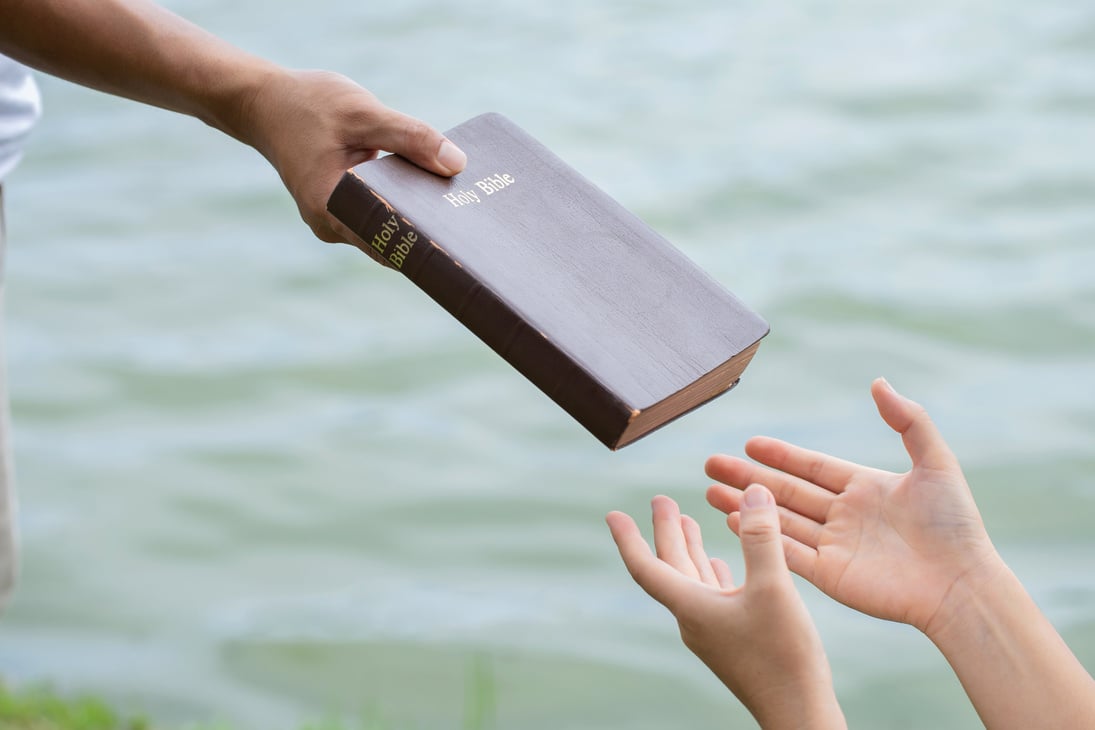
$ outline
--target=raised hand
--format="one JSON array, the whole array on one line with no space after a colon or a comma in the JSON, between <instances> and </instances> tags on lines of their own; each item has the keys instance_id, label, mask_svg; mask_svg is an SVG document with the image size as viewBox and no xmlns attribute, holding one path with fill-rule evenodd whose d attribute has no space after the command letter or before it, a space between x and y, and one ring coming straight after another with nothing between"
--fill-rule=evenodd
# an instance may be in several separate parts
<instances>
[{"instance_id":1,"label":"raised hand","mask_svg":"<svg viewBox=\"0 0 1095 730\"><path fill-rule=\"evenodd\" d=\"M873 383L871 391L882 419L902 437L913 468L902 475L866 467L770 438L758 437L746 443L746 453L760 464L729 456L711 456L706 465L707 474L722 483L708 489L708 502L729 515L728 523L735 532L741 532L740 510L743 491L752 482L768 485L778 503L788 566L838 601L876 617L904 622L928 632L956 581L973 577L982 566L994 567L1000 560L988 537L959 464L923 408L895 392L882 378Z\"/></svg>"},{"instance_id":2,"label":"raised hand","mask_svg":"<svg viewBox=\"0 0 1095 730\"><path fill-rule=\"evenodd\" d=\"M656 555L652 553L634 521L626 514L613 511L606 519L624 562L637 583L676 617L683 641L747 707L763 728L846 728L833 691L831 675L820 639L794 586L784 559L774 498L760 485L745 490L739 526L747 576L744 586L735 586L726 562L706 556L699 526L692 518L681 514L675 501L663 496L653 498L652 507Z\"/></svg>"}]
</instances>

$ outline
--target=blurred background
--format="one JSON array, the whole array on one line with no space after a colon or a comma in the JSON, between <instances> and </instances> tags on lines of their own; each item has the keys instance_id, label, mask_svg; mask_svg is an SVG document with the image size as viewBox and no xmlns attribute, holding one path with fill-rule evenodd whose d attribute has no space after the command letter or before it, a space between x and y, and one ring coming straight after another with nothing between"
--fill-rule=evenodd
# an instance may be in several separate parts
<instances>
[{"instance_id":1,"label":"blurred background","mask_svg":"<svg viewBox=\"0 0 1095 730\"><path fill-rule=\"evenodd\" d=\"M173 727L224 720L234 727L287 730L310 718L372 716L392 728L748 728L748 715L680 643L671 617L628 579L602 520L609 509L626 509L646 524L650 497L667 492L702 522L711 550L740 570L738 542L704 501L703 459L762 432L883 468L906 469L904 450L874 412L867 386L879 374L928 407L962 461L996 544L1089 669L1095 658L1095 6L1073 0L843 3L649 2L455 3L412 0L396 3L172 0L165 5L244 48L291 66L339 69L395 107L445 129L488 109L505 113L651 224L769 320L772 329L737 391L619 453L610 453L413 286L352 248L314 241L275 174L257 154L193 121L42 78L46 112L23 165L6 183L9 229L7 333L24 551L24 580L0 627L0 673L13 683L48 682L66 692L94 692ZM839 694L853 727L942 728L978 727L959 685L929 642L911 629L859 616L801 584L832 661Z\"/></svg>"}]
</instances>

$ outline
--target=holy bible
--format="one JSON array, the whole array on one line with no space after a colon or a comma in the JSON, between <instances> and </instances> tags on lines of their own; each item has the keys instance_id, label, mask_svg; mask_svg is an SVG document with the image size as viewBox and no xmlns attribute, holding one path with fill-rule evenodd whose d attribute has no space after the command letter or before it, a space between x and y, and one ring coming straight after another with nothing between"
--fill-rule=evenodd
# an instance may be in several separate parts
<instances>
[{"instance_id":1,"label":"holy bible","mask_svg":"<svg viewBox=\"0 0 1095 730\"><path fill-rule=\"evenodd\" d=\"M467 169L450 179L431 174L394 155L360 164L345 174L329 199L328 210L360 238L357 245L375 258L400 271L612 450L618 449L734 387L768 330L768 324L653 230L504 116L492 113L473 118L445 134L468 154Z\"/></svg>"}]
</instances>

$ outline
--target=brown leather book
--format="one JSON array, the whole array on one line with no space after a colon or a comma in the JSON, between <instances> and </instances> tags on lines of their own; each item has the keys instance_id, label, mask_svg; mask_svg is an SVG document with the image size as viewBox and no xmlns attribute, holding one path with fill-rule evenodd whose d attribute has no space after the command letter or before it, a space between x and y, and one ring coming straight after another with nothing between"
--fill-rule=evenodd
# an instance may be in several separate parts
<instances>
[{"instance_id":1,"label":"brown leather book","mask_svg":"<svg viewBox=\"0 0 1095 730\"><path fill-rule=\"evenodd\" d=\"M394 155L367 162L347 171L327 203L330 211L361 239L356 245L405 275L611 449L620 448L734 387L768 330L768 324L658 234L504 116L492 113L476 117L445 133L469 156L466 169L451 179L433 175Z\"/></svg>"}]
</instances>

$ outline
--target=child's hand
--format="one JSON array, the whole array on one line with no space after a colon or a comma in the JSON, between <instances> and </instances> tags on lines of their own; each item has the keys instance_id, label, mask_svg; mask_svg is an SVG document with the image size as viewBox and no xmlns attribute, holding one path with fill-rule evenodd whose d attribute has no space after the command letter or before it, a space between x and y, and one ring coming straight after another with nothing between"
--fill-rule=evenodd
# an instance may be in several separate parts
<instances>
[{"instance_id":1,"label":"child's hand","mask_svg":"<svg viewBox=\"0 0 1095 730\"><path fill-rule=\"evenodd\" d=\"M957 582L975 580L980 572L996 569L1000 561L990 541L958 463L923 408L896 392L881 378L872 384L872 393L882 418L902 436L913 467L903 475L866 467L768 438L752 438L746 445L747 454L770 469L730 456L713 456L706 464L707 475L721 482L708 490L708 502L729 515L728 522L736 533L745 528L739 515L744 488L756 481L768 485L779 504L788 566L836 600L876 617L908 623L930 634L934 623L949 621L948 598Z\"/></svg>"},{"instance_id":2,"label":"child's hand","mask_svg":"<svg viewBox=\"0 0 1095 730\"><path fill-rule=\"evenodd\" d=\"M728 523L745 541L751 510L744 502L756 481L769 485L778 503L788 566L835 599L877 617L909 623L923 631L946 656L987 728L1095 728L1095 683L993 548L958 463L922 407L894 392L884 380L876 380L871 390L883 420L901 435L913 466L906 474L895 474L854 464L771 439L755 438L745 445L747 454L769 468L723 455L709 459L707 474L723 483L709 488L708 501L728 514Z\"/></svg>"},{"instance_id":3,"label":"child's hand","mask_svg":"<svg viewBox=\"0 0 1095 730\"><path fill-rule=\"evenodd\" d=\"M833 691L831 673L818 635L787 570L775 501L767 489L757 484L745 490L741 505L739 529L747 573L745 585L734 587L727 563L706 557L698 523L681 514L675 501L661 495L652 501L656 557L629 516L615 511L606 519L627 568L637 583L676 617L684 643L722 680L765 728L845 728L845 723Z\"/></svg>"}]
</instances>

